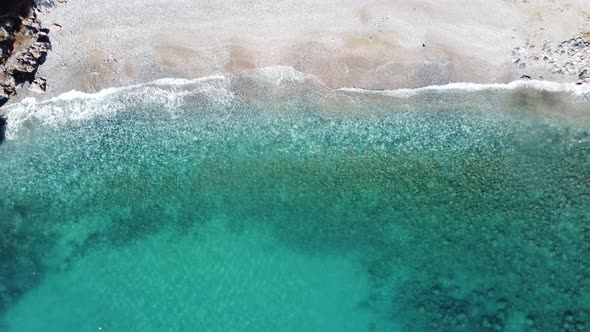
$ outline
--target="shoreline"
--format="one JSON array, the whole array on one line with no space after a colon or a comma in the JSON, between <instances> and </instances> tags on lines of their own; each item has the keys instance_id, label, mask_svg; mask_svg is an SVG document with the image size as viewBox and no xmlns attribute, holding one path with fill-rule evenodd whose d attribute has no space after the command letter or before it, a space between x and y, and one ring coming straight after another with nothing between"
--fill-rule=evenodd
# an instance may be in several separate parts
<instances>
[{"instance_id":1,"label":"shoreline","mask_svg":"<svg viewBox=\"0 0 590 332\"><path fill-rule=\"evenodd\" d=\"M49 103L55 101L60 101L89 98L100 98L127 90L153 86L180 86L217 80L231 80L238 75L242 77L252 76L263 77L270 82L273 76L260 75L262 70L267 73L274 70L287 70L294 75L300 75L305 80L313 81L318 87L325 88L327 93L342 92L376 94L381 94L392 97L404 98L430 92L460 92L509 91L520 89L529 89L543 92L556 93L570 93L577 96L590 96L590 84L577 84L579 83L528 79L518 79L504 83L451 82L446 84L424 86L413 88L381 89L370 89L351 87L345 87L331 88L325 84L313 75L296 71L292 67L284 66L266 67L253 69L236 73L228 73L221 75L214 75L188 79L175 77L166 77L144 82L127 85L107 87L97 91L87 92L76 90L70 90L49 98L36 98L48 96L32 95L14 102L7 104L5 108L24 103ZM275 84L279 87L282 82ZM2 115L2 108L0 108L0 115Z\"/></svg>"},{"instance_id":2,"label":"shoreline","mask_svg":"<svg viewBox=\"0 0 590 332\"><path fill-rule=\"evenodd\" d=\"M72 121L88 120L101 115L109 116L124 111L123 102L129 98L161 104L165 111L185 102L195 96L200 96L215 105L221 105L248 100L259 101L263 95L269 103L277 103L288 102L290 98L299 98L302 91L311 102L316 102L330 109L338 108L340 97L387 101L394 103L433 103L432 97L436 96L436 100L452 100L452 98L467 98L473 102L490 98L500 98L497 102L526 109L533 107L537 114L551 114L568 121L574 121L578 124L590 124L590 113L584 111L590 103L590 84L579 85L572 83L563 83L533 80L518 80L508 83L498 83L482 84L465 82L408 89L371 90L355 88L331 88L322 83L317 77L296 71L292 68L285 66L253 69L244 72L190 79L168 78L120 87L110 87L97 92L83 92L73 90L50 98L40 99L29 97L0 108L0 118L8 119L4 124L4 134L8 140L16 139L24 123L31 121L39 122L45 125L58 125Z\"/></svg>"},{"instance_id":3,"label":"shoreline","mask_svg":"<svg viewBox=\"0 0 590 332\"><path fill-rule=\"evenodd\" d=\"M590 84L576 84L578 83L527 79L519 79L505 83L452 82L447 84L431 85L413 88L383 89L370 89L351 87L345 87L331 88L313 75L296 71L294 68L286 66L277 66L252 69L236 73L228 73L221 75L213 75L189 79L174 77L159 78L151 81L121 86L107 87L98 91L89 92L70 90L49 98L38 98L39 94L26 97L10 103L0 109L0 116L4 115L3 110L22 104L44 104L56 101L66 101L78 99L91 99L100 98L125 91L154 86L182 86L218 80L231 80L237 77L262 77L265 83L270 83L275 79L271 74L274 70L283 75L286 71L292 77L285 79L284 77L273 83L279 87L283 82L297 81L301 83L306 80L314 84L319 88L324 89L326 93L343 92L347 93L376 94L398 98L405 98L427 93L461 92L472 93L491 91L513 91L519 89L527 89L541 92L570 94L580 97L590 97Z\"/></svg>"},{"instance_id":4,"label":"shoreline","mask_svg":"<svg viewBox=\"0 0 590 332\"><path fill-rule=\"evenodd\" d=\"M467 5L456 3L440 4L434 1L414 0L398 5L383 1L331 0L319 4L311 0L302 1L296 5L288 1L253 5L247 1L204 5L185 0L166 1L158 0L146 7L141 0L133 0L123 3L111 0L99 4L93 0L67 1L44 1L36 10L43 26L60 27L47 32L53 46L45 62L35 74L47 80L46 92L22 83L17 95L8 102L13 103L31 97L41 100L47 100L72 90L91 93L108 88L139 84L169 77L187 79L243 72L257 68L289 66L300 72L315 76L330 89L353 88L372 90L414 89L455 83L506 84L521 79L528 79L562 83L582 83L590 80L590 4L582 0L573 0L553 2L546 0L492 2L477 0ZM568 51L562 58L560 44L580 38L584 41L578 53ZM567 60L577 58L575 73ZM554 45L548 56L548 45ZM555 69L557 63L564 67Z\"/></svg>"}]
</instances>

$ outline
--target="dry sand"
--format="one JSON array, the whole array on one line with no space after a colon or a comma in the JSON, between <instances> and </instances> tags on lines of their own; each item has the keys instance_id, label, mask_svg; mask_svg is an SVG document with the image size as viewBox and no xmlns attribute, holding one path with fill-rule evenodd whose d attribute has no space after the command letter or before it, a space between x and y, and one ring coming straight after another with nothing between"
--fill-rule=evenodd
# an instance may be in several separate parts
<instances>
[{"instance_id":1,"label":"dry sand","mask_svg":"<svg viewBox=\"0 0 590 332\"><path fill-rule=\"evenodd\" d=\"M165 77L192 78L269 66L290 66L300 71L315 75L329 87L352 87L376 89L410 88L453 82L470 82L485 83L514 81L524 73L512 63L511 50L526 43L542 44L544 40L563 40L590 29L590 0L387 0L379 1L345 0L70 0L40 16L45 25L60 24L64 28L50 33L53 49L38 74L48 77L48 93L36 98L45 98L74 89L87 92ZM552 76L543 68L527 68L526 74L561 81L574 81L574 77Z\"/></svg>"}]
</instances>

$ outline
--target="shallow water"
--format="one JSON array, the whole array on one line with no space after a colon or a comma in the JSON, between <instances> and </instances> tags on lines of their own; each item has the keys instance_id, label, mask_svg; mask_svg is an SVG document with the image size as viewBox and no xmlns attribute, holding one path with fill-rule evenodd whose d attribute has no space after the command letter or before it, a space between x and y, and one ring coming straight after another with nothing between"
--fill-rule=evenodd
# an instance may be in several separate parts
<instances>
[{"instance_id":1,"label":"shallow water","mask_svg":"<svg viewBox=\"0 0 590 332\"><path fill-rule=\"evenodd\" d=\"M378 93L327 90L304 77L257 75L186 82L176 81L115 90L91 96L72 94L47 103L28 102L8 108L8 139L0 147L0 328L4 331L514 331L584 330L590 327L590 129L588 96L544 91L523 87L509 90L457 91L424 91L403 97Z\"/></svg>"}]
</instances>

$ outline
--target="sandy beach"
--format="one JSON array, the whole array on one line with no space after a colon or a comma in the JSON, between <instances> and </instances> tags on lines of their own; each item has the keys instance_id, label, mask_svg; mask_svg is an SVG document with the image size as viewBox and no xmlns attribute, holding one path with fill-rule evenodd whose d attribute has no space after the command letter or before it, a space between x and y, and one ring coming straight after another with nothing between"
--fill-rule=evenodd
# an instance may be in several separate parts
<instances>
[{"instance_id":1,"label":"sandy beach","mask_svg":"<svg viewBox=\"0 0 590 332\"><path fill-rule=\"evenodd\" d=\"M123 331L391 332L396 331L461 332L590 331L590 0L0 0L0 332Z\"/></svg>"},{"instance_id":2,"label":"sandy beach","mask_svg":"<svg viewBox=\"0 0 590 332\"><path fill-rule=\"evenodd\" d=\"M38 94L22 89L17 100L30 96L43 99L72 90L92 92L108 87L138 83L165 77L193 78L273 66L290 66L299 71L316 76L329 87L349 87L373 89L412 88L456 82L499 83L514 81L523 75L561 82L575 82L578 76L553 74L542 65L529 64L526 69L515 65L513 52L515 48L542 44L547 41L561 41L590 30L590 2L583 0L552 1L546 0L516 1L434 1L430 0L388 1L341 0L263 1L244 0L226 1L153 0L147 4L141 0L117 1L71 0L43 10L38 16L45 26L57 24L61 27L50 31L52 50L37 74L48 79L47 94Z\"/></svg>"}]
</instances>

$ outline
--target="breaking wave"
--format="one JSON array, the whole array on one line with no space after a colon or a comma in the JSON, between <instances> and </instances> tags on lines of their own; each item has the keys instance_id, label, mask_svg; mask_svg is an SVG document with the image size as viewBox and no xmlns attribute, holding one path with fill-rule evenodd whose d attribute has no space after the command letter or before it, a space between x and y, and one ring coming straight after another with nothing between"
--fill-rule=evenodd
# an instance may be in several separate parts
<instances>
[{"instance_id":1,"label":"breaking wave","mask_svg":"<svg viewBox=\"0 0 590 332\"><path fill-rule=\"evenodd\" d=\"M316 76L300 72L290 67L282 66L256 69L236 74L220 75L191 79L166 78L147 83L128 86L107 88L96 93L87 93L73 90L44 101L28 98L19 103L10 105L0 110L0 114L8 119L6 138L10 140L16 138L24 130L35 124L48 125L62 125L70 121L83 121L98 116L110 116L129 109L129 105L136 103L150 104L169 112L175 112L189 99L200 98L202 102L208 102L217 106L230 105L237 97L255 102L265 102L273 99L277 102L285 101L302 92L315 96L316 100L334 101L338 102L342 97L361 96L378 96L405 99L417 98L406 103L422 104L430 102L421 97L435 95L443 96L455 93L487 93L524 94L524 98L530 95L534 98L534 93L550 93L553 100L559 98L568 103L585 103L590 101L590 86L542 81L516 81L505 84L452 83L411 89L381 90L371 90L355 88L346 88L332 89L323 84Z\"/></svg>"}]
</instances>

